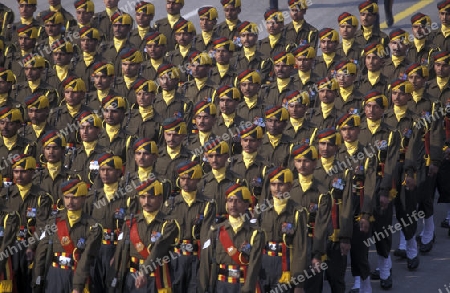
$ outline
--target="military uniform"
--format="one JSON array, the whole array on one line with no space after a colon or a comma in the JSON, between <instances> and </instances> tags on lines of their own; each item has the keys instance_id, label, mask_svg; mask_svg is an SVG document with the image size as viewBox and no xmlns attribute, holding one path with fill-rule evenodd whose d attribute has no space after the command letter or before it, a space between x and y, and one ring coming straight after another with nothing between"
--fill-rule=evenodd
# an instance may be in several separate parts
<instances>
[{"instance_id":1,"label":"military uniform","mask_svg":"<svg viewBox=\"0 0 450 293\"><path fill-rule=\"evenodd\" d=\"M137 26L136 28L131 31L128 38L130 42L133 46L135 48L142 52L145 52L146 41L145 38L142 38L139 33ZM157 30L149 26L149 28L146 34L151 33L156 31Z\"/></svg>"},{"instance_id":2,"label":"military uniform","mask_svg":"<svg viewBox=\"0 0 450 293\"><path fill-rule=\"evenodd\" d=\"M159 173L161 177L170 180L174 185L176 181L176 166L183 161L189 161L192 157L192 153L182 144L179 153L172 159L168 153L167 148L169 147L165 146L161 147L159 153L158 158L155 164L155 170L158 175Z\"/></svg>"},{"instance_id":3,"label":"military uniform","mask_svg":"<svg viewBox=\"0 0 450 293\"><path fill-rule=\"evenodd\" d=\"M166 49L167 47L167 52L174 50L176 42L175 41L175 35L174 31L167 18L167 17L161 19L156 21L154 26L156 30L165 35L167 40ZM178 21L184 18L180 17Z\"/></svg>"},{"instance_id":4,"label":"military uniform","mask_svg":"<svg viewBox=\"0 0 450 293\"><path fill-rule=\"evenodd\" d=\"M2 165L5 167L1 171L2 178L12 179L12 168L11 170L12 158L17 155L26 154L35 157L36 155L36 145L35 143L24 138L20 136L17 136L17 139L13 147L10 149L6 146L4 142L4 137L0 141L0 157L4 163Z\"/></svg>"},{"instance_id":5,"label":"military uniform","mask_svg":"<svg viewBox=\"0 0 450 293\"><path fill-rule=\"evenodd\" d=\"M163 121L168 118L175 117L184 118L185 121L190 121L193 104L192 101L186 99L181 93L175 92L174 99L167 103L164 99L162 93L157 94L154 101L153 105L154 111L160 114L162 122Z\"/></svg>"},{"instance_id":6,"label":"military uniform","mask_svg":"<svg viewBox=\"0 0 450 293\"><path fill-rule=\"evenodd\" d=\"M237 28L240 24L241 22L238 18L232 30L231 31L226 21L224 21L217 25L214 31L219 37L224 37L228 39L233 41L233 42L239 37Z\"/></svg>"},{"instance_id":7,"label":"military uniform","mask_svg":"<svg viewBox=\"0 0 450 293\"><path fill-rule=\"evenodd\" d=\"M124 123L123 127L127 133L141 137L146 137L157 142L159 145L160 141L160 127L162 119L157 112L153 108L154 113L152 117L146 117L145 121L143 121L141 113L139 111L139 107L137 104L133 104L127 113L124 119Z\"/></svg>"},{"instance_id":8,"label":"military uniform","mask_svg":"<svg viewBox=\"0 0 450 293\"><path fill-rule=\"evenodd\" d=\"M358 85L358 90L363 93L367 93L373 90L379 91L380 92L385 95L387 95L388 89L388 84L389 82L386 76L382 73L381 72L377 81L374 85L372 85L368 78L368 77L367 73L363 75L357 83Z\"/></svg>"},{"instance_id":9,"label":"military uniform","mask_svg":"<svg viewBox=\"0 0 450 293\"><path fill-rule=\"evenodd\" d=\"M5 30L2 30L2 36L3 34L5 41L4 39L5 46L8 46L12 44L16 44L18 43L18 39L17 28L23 23L20 21L14 23L10 25L7 25ZM33 18L31 21L32 26L37 28L39 30L41 27L40 22Z\"/></svg>"},{"instance_id":10,"label":"military uniform","mask_svg":"<svg viewBox=\"0 0 450 293\"><path fill-rule=\"evenodd\" d=\"M199 90L195 80L185 82L181 88L177 91L182 94L185 99L195 104L201 101L206 100L213 97L215 92L216 86L217 86L212 80L208 78L203 86Z\"/></svg>"},{"instance_id":11,"label":"military uniform","mask_svg":"<svg viewBox=\"0 0 450 293\"><path fill-rule=\"evenodd\" d=\"M8 26L12 24L14 20L14 13L10 8L3 4L1 4L0 7L0 35L4 35L5 32Z\"/></svg>"},{"instance_id":12,"label":"military uniform","mask_svg":"<svg viewBox=\"0 0 450 293\"><path fill-rule=\"evenodd\" d=\"M65 136L67 141L71 143L77 143L78 141L77 136L77 132L73 130L77 130L79 116L84 112L89 112L92 110L83 104L80 104L80 108L78 112L73 116L70 114L66 103L64 105L51 109L48 121L48 124L55 129L62 130L66 130Z\"/></svg>"},{"instance_id":13,"label":"military uniform","mask_svg":"<svg viewBox=\"0 0 450 293\"><path fill-rule=\"evenodd\" d=\"M110 17L105 10L101 12L97 13L93 16L93 18L91 22L93 28L94 27L103 32L103 38L105 41L109 41L113 39L113 29L112 23Z\"/></svg>"},{"instance_id":14,"label":"military uniform","mask_svg":"<svg viewBox=\"0 0 450 293\"><path fill-rule=\"evenodd\" d=\"M12 93L16 101L24 105L25 98L33 94L41 94L46 96L49 100L51 109L59 106L60 98L55 88L51 87L48 83L43 80L41 80L37 88L33 91L30 89L27 81L20 83L16 84L15 88L13 93Z\"/></svg>"},{"instance_id":15,"label":"military uniform","mask_svg":"<svg viewBox=\"0 0 450 293\"><path fill-rule=\"evenodd\" d=\"M100 155L105 152L105 147L100 145L97 143L91 154L87 155L85 149L83 145L75 149L66 156L65 166L68 166L69 173L72 178L79 178L85 182L89 182L94 183L95 178L98 171L95 167L95 163Z\"/></svg>"},{"instance_id":16,"label":"military uniform","mask_svg":"<svg viewBox=\"0 0 450 293\"><path fill-rule=\"evenodd\" d=\"M266 105L278 105L282 104L282 102L287 93L293 90L296 90L297 88L294 82L294 78L290 76L288 84L280 91L278 86L279 86L277 81L274 81L267 85L262 87L260 92L260 96L263 100Z\"/></svg>"},{"instance_id":17,"label":"military uniform","mask_svg":"<svg viewBox=\"0 0 450 293\"><path fill-rule=\"evenodd\" d=\"M212 51L213 49L213 40L214 40L221 37L216 31L213 31L210 39L206 45L202 34L202 33L196 35L193 41L193 47L197 50L201 52L205 51L208 52Z\"/></svg>"},{"instance_id":18,"label":"military uniform","mask_svg":"<svg viewBox=\"0 0 450 293\"><path fill-rule=\"evenodd\" d=\"M92 76L94 72L94 65L98 62L106 61L100 53L95 53L93 60L89 63L88 64L81 53L76 63L74 70L75 75L82 78L86 85L87 90L88 92L96 90L92 79Z\"/></svg>"},{"instance_id":19,"label":"military uniform","mask_svg":"<svg viewBox=\"0 0 450 293\"><path fill-rule=\"evenodd\" d=\"M304 20L301 27L298 31L294 28L294 24L292 22L286 25L283 33L287 43L292 45L292 43L297 44L309 43L312 47L317 48L318 36L318 30L313 26Z\"/></svg>"},{"instance_id":20,"label":"military uniform","mask_svg":"<svg viewBox=\"0 0 450 293\"><path fill-rule=\"evenodd\" d=\"M312 71L318 76L322 77L326 77L332 75L333 72L336 65L347 58L346 57L335 52L335 54L333 59L328 65L325 61L323 55L321 56L317 56L315 59L315 63L314 67Z\"/></svg>"},{"instance_id":21,"label":"military uniform","mask_svg":"<svg viewBox=\"0 0 450 293\"><path fill-rule=\"evenodd\" d=\"M435 78L428 82L427 93L431 96L438 99L443 105L447 105L447 100L450 99L450 84L448 81L445 85L442 90L440 88L437 83L437 82L436 78Z\"/></svg>"}]
</instances>

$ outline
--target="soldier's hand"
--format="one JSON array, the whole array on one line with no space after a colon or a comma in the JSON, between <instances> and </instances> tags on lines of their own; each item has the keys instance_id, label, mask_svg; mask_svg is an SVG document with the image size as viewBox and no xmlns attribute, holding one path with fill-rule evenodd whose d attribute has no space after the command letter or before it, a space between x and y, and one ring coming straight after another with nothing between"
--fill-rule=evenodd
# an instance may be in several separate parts
<instances>
[{"instance_id":1,"label":"soldier's hand","mask_svg":"<svg viewBox=\"0 0 450 293\"><path fill-rule=\"evenodd\" d=\"M351 244L349 243L340 242L340 248L341 254L342 256L346 256L350 250L351 248Z\"/></svg>"},{"instance_id":2,"label":"soldier's hand","mask_svg":"<svg viewBox=\"0 0 450 293\"><path fill-rule=\"evenodd\" d=\"M27 248L26 253L26 259L28 262L32 262L34 259L34 255L35 255L34 251L30 248Z\"/></svg>"},{"instance_id":3,"label":"soldier's hand","mask_svg":"<svg viewBox=\"0 0 450 293\"><path fill-rule=\"evenodd\" d=\"M380 205L382 210L384 210L388 208L390 201L388 196L382 195L380 197Z\"/></svg>"},{"instance_id":4,"label":"soldier's hand","mask_svg":"<svg viewBox=\"0 0 450 293\"><path fill-rule=\"evenodd\" d=\"M147 279L145 275L144 276L142 272L139 272L139 275L136 277L135 282L135 287L139 289L140 288L144 287L146 285L147 281Z\"/></svg>"},{"instance_id":5,"label":"soldier's hand","mask_svg":"<svg viewBox=\"0 0 450 293\"><path fill-rule=\"evenodd\" d=\"M114 257L112 257L110 261L110 266L112 266L114 262Z\"/></svg>"},{"instance_id":6,"label":"soldier's hand","mask_svg":"<svg viewBox=\"0 0 450 293\"><path fill-rule=\"evenodd\" d=\"M318 274L320 271L320 269L321 261L315 258L312 258L311 265L312 263L311 267L312 265L312 270L316 271Z\"/></svg>"},{"instance_id":7,"label":"soldier's hand","mask_svg":"<svg viewBox=\"0 0 450 293\"><path fill-rule=\"evenodd\" d=\"M73 293L80 293L83 292L77 289L73 289L72 292Z\"/></svg>"},{"instance_id":8,"label":"soldier's hand","mask_svg":"<svg viewBox=\"0 0 450 293\"><path fill-rule=\"evenodd\" d=\"M431 177L437 174L439 169L439 167L434 165L435 164L430 164L428 172L428 176Z\"/></svg>"},{"instance_id":9,"label":"soldier's hand","mask_svg":"<svg viewBox=\"0 0 450 293\"><path fill-rule=\"evenodd\" d=\"M416 180L412 177L407 176L405 180L405 184L407 188L407 190L411 190L411 191L415 189L416 185Z\"/></svg>"},{"instance_id":10,"label":"soldier's hand","mask_svg":"<svg viewBox=\"0 0 450 293\"><path fill-rule=\"evenodd\" d=\"M360 221L360 231L366 233L370 232L369 231L369 229L370 225L368 220L366 219L361 218Z\"/></svg>"},{"instance_id":11,"label":"soldier's hand","mask_svg":"<svg viewBox=\"0 0 450 293\"><path fill-rule=\"evenodd\" d=\"M304 289L302 288L295 288L294 291L294 293L304 293Z\"/></svg>"}]
</instances>

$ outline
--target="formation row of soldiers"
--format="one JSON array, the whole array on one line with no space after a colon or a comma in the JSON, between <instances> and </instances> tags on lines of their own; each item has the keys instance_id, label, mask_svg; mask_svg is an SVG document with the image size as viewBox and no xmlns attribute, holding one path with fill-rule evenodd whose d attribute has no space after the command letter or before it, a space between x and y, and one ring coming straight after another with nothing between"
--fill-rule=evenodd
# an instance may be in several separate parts
<instances>
[{"instance_id":1,"label":"formation row of soldiers","mask_svg":"<svg viewBox=\"0 0 450 293\"><path fill-rule=\"evenodd\" d=\"M378 5L370 0L359 4L360 19L344 11L338 18L339 31L327 27L319 31L305 21L306 1L288 0L292 22L285 25L282 12L270 9L264 16L269 37L258 41L258 24L239 20L240 0L221 0L226 20L217 25L218 13L215 7L203 7L198 10L202 32L198 35L193 24L180 16L184 0L167 0L167 17L150 24L156 14L153 4L142 1L135 5L135 30L132 16L118 9L118 1L105 1L106 10L95 14L93 1L75 1L76 20L56 1L50 1L51 7L34 20L36 0L19 0L20 22L14 24L9 9L0 6L2 26L0 82L0 170L4 182L1 192L3 251L10 253L0 261L0 290L11 292L201 292L322 292L324 273L334 292L344 292L348 252L355 282L352 292L371 292L370 278L379 278L382 289L392 288L391 251L393 207L402 226L400 246L394 254L407 259L407 268L414 271L419 265L418 252L428 253L434 244L433 194L437 186L441 202L450 202L448 185L450 128L450 47L450 0L437 4L442 28L431 32L431 17L418 13L411 18L413 36L399 28L386 35L377 27ZM382 233L387 236L375 240L379 271L370 273L367 239ZM424 229L416 242L417 219L406 221L419 211L424 213ZM319 47L323 55L315 56Z\"/></svg>"}]
</instances>

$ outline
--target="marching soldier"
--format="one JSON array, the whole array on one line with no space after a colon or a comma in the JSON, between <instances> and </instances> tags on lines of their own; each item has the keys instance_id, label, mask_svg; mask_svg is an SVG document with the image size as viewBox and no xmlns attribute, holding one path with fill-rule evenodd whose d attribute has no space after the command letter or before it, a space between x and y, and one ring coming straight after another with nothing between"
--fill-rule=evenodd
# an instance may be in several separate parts
<instances>
[{"instance_id":1,"label":"marching soldier","mask_svg":"<svg viewBox=\"0 0 450 293\"><path fill-rule=\"evenodd\" d=\"M11 25L14 21L14 13L10 8L3 4L1 4L0 7L0 35L4 36L5 32L9 25Z\"/></svg>"},{"instance_id":2,"label":"marching soldier","mask_svg":"<svg viewBox=\"0 0 450 293\"><path fill-rule=\"evenodd\" d=\"M201 157L203 149L207 144L209 142L213 141L217 136L212 132L216 121L217 112L215 104L207 101L199 101L195 106L193 110L192 131L191 129L192 134L189 135L187 139L187 147L197 156Z\"/></svg>"},{"instance_id":3,"label":"marching soldier","mask_svg":"<svg viewBox=\"0 0 450 293\"><path fill-rule=\"evenodd\" d=\"M241 13L241 0L221 0L220 3L222 4L225 17L225 21L222 22L216 26L215 31L219 37L224 37L235 42L238 36L238 32L237 28L241 22L239 18L239 14Z\"/></svg>"},{"instance_id":4,"label":"marching soldier","mask_svg":"<svg viewBox=\"0 0 450 293\"><path fill-rule=\"evenodd\" d=\"M206 6L198 9L197 13L200 21L201 33L195 37L194 45L195 49L202 52L204 51L208 52L212 51L212 45L213 47L212 41L220 37L214 29L217 24L218 12L216 8L211 6Z\"/></svg>"},{"instance_id":5,"label":"marching soldier","mask_svg":"<svg viewBox=\"0 0 450 293\"><path fill-rule=\"evenodd\" d=\"M260 73L254 69L247 69L238 74L236 81L237 85L242 93L243 101L237 106L236 113L237 116L244 117L249 121L258 123L260 126L264 127L263 119L265 115L265 103L259 95L260 90L262 81Z\"/></svg>"},{"instance_id":6,"label":"marching soldier","mask_svg":"<svg viewBox=\"0 0 450 293\"><path fill-rule=\"evenodd\" d=\"M41 15L46 15L49 11L56 12L60 12L63 17L63 21L64 29L67 33L69 32L71 27L76 26L76 21L71 13L66 10L61 4L61 0L50 0L48 1L49 5L49 9L40 12L37 18L39 20L41 20Z\"/></svg>"},{"instance_id":7,"label":"marching soldier","mask_svg":"<svg viewBox=\"0 0 450 293\"><path fill-rule=\"evenodd\" d=\"M67 77L75 75L74 74L75 65L74 48L73 44L63 39L59 39L54 42L51 47L52 51L51 56L53 66L47 69L45 74L46 78L45 80L51 87L55 88L60 96L64 96L64 91L63 82Z\"/></svg>"},{"instance_id":8,"label":"marching soldier","mask_svg":"<svg viewBox=\"0 0 450 293\"><path fill-rule=\"evenodd\" d=\"M319 31L319 47L322 52L322 56L316 56L315 61L313 72L319 76L326 77L332 75L335 66L347 57L337 54L337 47L339 44L339 34L336 30L329 28L325 28Z\"/></svg>"},{"instance_id":9,"label":"marching soldier","mask_svg":"<svg viewBox=\"0 0 450 293\"><path fill-rule=\"evenodd\" d=\"M82 103L92 109L95 113L100 115L101 113L102 100L108 96L118 96L114 89L114 83L115 79L114 68L113 64L102 61L93 64L93 72L91 76L93 80L94 87Z\"/></svg>"},{"instance_id":10,"label":"marching soldier","mask_svg":"<svg viewBox=\"0 0 450 293\"><path fill-rule=\"evenodd\" d=\"M166 5L167 17L160 19L155 22L155 29L166 36L167 42L167 52L171 51L175 49L175 41L174 32L175 34L174 25L181 19L183 19L180 14L180 12L184 5L184 0L166 0Z\"/></svg>"},{"instance_id":11,"label":"marching soldier","mask_svg":"<svg viewBox=\"0 0 450 293\"><path fill-rule=\"evenodd\" d=\"M411 17L412 32L414 39L410 44L407 53L407 59L412 62L416 62L422 65L428 66L432 62L430 54L431 50L436 48L434 44L435 39L432 38L433 34L431 31L431 18L427 15L418 12Z\"/></svg>"},{"instance_id":12,"label":"marching soldier","mask_svg":"<svg viewBox=\"0 0 450 293\"><path fill-rule=\"evenodd\" d=\"M260 272L262 264L262 256L261 252L266 242L264 233L258 226L251 222L247 213L252 200L250 191L247 187L237 184L233 184L222 196L227 197L223 207L218 206L218 209L226 209L229 215L229 219L210 230L207 239L202 246L199 275L199 287L197 292L262 292L258 283L258 276Z\"/></svg>"},{"instance_id":13,"label":"marching soldier","mask_svg":"<svg viewBox=\"0 0 450 293\"><path fill-rule=\"evenodd\" d=\"M339 32L342 38L342 42L338 44L336 51L337 55L343 56L350 61L356 64L358 64L361 57L361 52L363 48L355 41L355 37L359 22L358 21L357 17L347 12L341 13L338 18Z\"/></svg>"},{"instance_id":14,"label":"marching soldier","mask_svg":"<svg viewBox=\"0 0 450 293\"><path fill-rule=\"evenodd\" d=\"M88 193L86 183L82 182L77 179L73 179L63 183L61 187L64 198L65 210L49 219L48 224L56 227L56 233L43 233L37 249L35 261L33 269L34 277L32 286L35 292L46 292L50 291L67 293L74 292L80 293L86 290L92 291L89 279L90 268L100 248L102 236L102 227L83 211L83 207Z\"/></svg>"},{"instance_id":15,"label":"marching soldier","mask_svg":"<svg viewBox=\"0 0 450 293\"><path fill-rule=\"evenodd\" d=\"M438 101L436 97L431 96L427 91L427 83L429 76L429 71L427 65L422 65L418 63L413 63L407 67L405 73L408 78L408 80L413 86L412 98L409 102L407 107L416 113L431 113L432 108L432 104Z\"/></svg>"},{"instance_id":16,"label":"marching soldier","mask_svg":"<svg viewBox=\"0 0 450 293\"><path fill-rule=\"evenodd\" d=\"M50 53L48 49L52 50L53 43L65 37L64 24L64 18L60 12L52 11L49 10L44 14L41 15L43 24L44 26L44 30L40 29L39 34L38 47L42 53L40 54L47 60L52 60L50 62L53 66L53 61L51 58Z\"/></svg>"},{"instance_id":17,"label":"marching soldier","mask_svg":"<svg viewBox=\"0 0 450 293\"><path fill-rule=\"evenodd\" d=\"M5 45L8 45L17 43L18 35L16 31L20 24L24 24L28 25L31 24L35 27L39 29L41 24L34 18L34 14L37 8L37 0L18 0L18 8L20 17L20 21L14 23L10 25L6 25L5 31L2 27L2 34L4 38Z\"/></svg>"},{"instance_id":18,"label":"marching soldier","mask_svg":"<svg viewBox=\"0 0 450 293\"><path fill-rule=\"evenodd\" d=\"M361 114L362 110L363 95L355 86L355 82L357 78L357 66L353 62L347 61L343 61L336 65L335 70L336 73L335 76L339 86L339 96L335 99L335 103L337 108L341 109L342 113L346 113L350 111L356 111Z\"/></svg>"},{"instance_id":19,"label":"marching soldier","mask_svg":"<svg viewBox=\"0 0 450 293\"><path fill-rule=\"evenodd\" d=\"M135 16L137 27L131 31L130 36L130 41L133 46L139 50L143 52L146 44L145 37L148 33L154 32L154 30L151 26L151 22L155 14L155 8L153 4L148 2L142 1L138 1L135 6Z\"/></svg>"},{"instance_id":20,"label":"marching soldier","mask_svg":"<svg viewBox=\"0 0 450 293\"><path fill-rule=\"evenodd\" d=\"M105 0L103 2L105 6L105 10L101 12L96 13L93 17L92 22L92 26L100 30L104 35L104 41L112 41L114 36L113 31L113 26L114 22L113 17L116 13L121 14L121 12L118 8L118 3L120 0L107 1Z\"/></svg>"},{"instance_id":21,"label":"marching soldier","mask_svg":"<svg viewBox=\"0 0 450 293\"><path fill-rule=\"evenodd\" d=\"M235 81L236 73L233 63L232 57L235 50L235 44L230 40L222 37L213 40L213 47L215 64L212 68L210 72L210 78L214 84L218 85L231 84Z\"/></svg>"},{"instance_id":22,"label":"marching soldier","mask_svg":"<svg viewBox=\"0 0 450 293\"><path fill-rule=\"evenodd\" d=\"M295 144L301 144L307 142L311 142L311 137L315 130L315 129L305 115L307 110L310 103L309 95L307 91L300 91L296 90L287 93L283 101L283 105L287 108L289 115L289 120L285 129L284 133L292 138L291 142Z\"/></svg>"},{"instance_id":23,"label":"marching soldier","mask_svg":"<svg viewBox=\"0 0 450 293\"><path fill-rule=\"evenodd\" d=\"M21 109L22 112L24 112L22 105L13 98L13 87L15 86L16 80L13 71L2 67L0 67L0 107L7 106L9 106L13 108L17 108Z\"/></svg>"},{"instance_id":24,"label":"marching soldier","mask_svg":"<svg viewBox=\"0 0 450 293\"><path fill-rule=\"evenodd\" d=\"M78 24L77 27L72 28L74 33L78 31L79 31L79 29L86 26L89 27L94 27L95 25L93 22L94 19L95 5L91 0L79 0L75 2L74 1L74 6L76 13L76 19ZM100 28L95 28L98 29Z\"/></svg>"},{"instance_id":25,"label":"marching soldier","mask_svg":"<svg viewBox=\"0 0 450 293\"><path fill-rule=\"evenodd\" d=\"M308 92L310 99L310 103L309 107L317 107L319 100L317 96L318 94L316 83L324 77L318 75L312 70L314 65L314 61L316 56L316 52L314 48L309 44L305 44L294 49L292 53L295 57L295 65L298 69L297 73L294 76L294 83L296 87L300 90L305 90Z\"/></svg>"},{"instance_id":26,"label":"marching soldier","mask_svg":"<svg viewBox=\"0 0 450 293\"><path fill-rule=\"evenodd\" d=\"M180 193L168 199L161 210L166 214L174 217L179 224L180 233L179 242L174 248L174 252L180 255L177 258L171 261L171 272L172 290L175 292L184 292L193 293L197 292L198 282L198 273L200 262L200 252L206 240L211 227L215 223L216 205L214 201L206 199L197 189L197 185L202 177L202 169L198 162L192 161L184 161L176 166L177 177Z\"/></svg>"},{"instance_id":27,"label":"marching soldier","mask_svg":"<svg viewBox=\"0 0 450 293\"><path fill-rule=\"evenodd\" d=\"M441 50L446 51L450 50L450 38L448 38L448 28L450 25L450 21L448 16L450 12L450 0L444 0L437 3L437 7L441 26L439 30L435 31L430 35L430 39L433 40L434 45Z\"/></svg>"},{"instance_id":28,"label":"marching soldier","mask_svg":"<svg viewBox=\"0 0 450 293\"><path fill-rule=\"evenodd\" d=\"M379 9L378 4L370 0L368 0L358 5L360 16L361 27L356 33L355 38L355 42L362 48L366 47L366 45L373 43L377 43L382 45L384 50L388 45L389 41L389 37L383 32L381 32L380 28L376 24L377 18L379 14Z\"/></svg>"},{"instance_id":29,"label":"marching soldier","mask_svg":"<svg viewBox=\"0 0 450 293\"><path fill-rule=\"evenodd\" d=\"M450 99L450 51L441 51L434 53L433 57L434 65L434 69L436 77L429 81L427 91L432 97L439 99L442 105L446 105L448 103L448 99Z\"/></svg>"},{"instance_id":30,"label":"marching soldier","mask_svg":"<svg viewBox=\"0 0 450 293\"><path fill-rule=\"evenodd\" d=\"M305 114L310 116L310 120L311 124L315 127L320 130L326 128L333 127L335 124L337 119L341 113L341 109L338 106L335 101L338 96L338 92L339 88L338 83L335 78L325 78L320 80L316 83L318 92L318 99L320 102L320 104L314 108L310 109L310 113Z\"/></svg>"},{"instance_id":31,"label":"marching soldier","mask_svg":"<svg viewBox=\"0 0 450 293\"><path fill-rule=\"evenodd\" d=\"M390 80L398 78L405 79L405 72L408 65L412 63L411 60L407 59L407 52L409 48L409 42L410 35L405 31L401 29L394 29L389 35L390 40L389 45L390 50L391 54L391 58L386 59L383 66L383 74Z\"/></svg>"},{"instance_id":32,"label":"marching soldier","mask_svg":"<svg viewBox=\"0 0 450 293\"><path fill-rule=\"evenodd\" d=\"M294 43L299 45L303 45L307 43L313 48L317 48L318 33L317 29L310 24L304 19L304 15L306 14L308 6L307 1L303 0L290 0L288 1L290 16L293 21L285 26L284 31L285 37L288 44Z\"/></svg>"},{"instance_id":33,"label":"marching soldier","mask_svg":"<svg viewBox=\"0 0 450 293\"><path fill-rule=\"evenodd\" d=\"M156 31L154 32L150 32L145 35L145 47L144 51L147 53L146 60L142 63L141 70L141 76L149 80L157 80L157 72L160 65L167 63L167 60L165 56L167 51L166 47L167 41L166 36Z\"/></svg>"},{"instance_id":34,"label":"marching soldier","mask_svg":"<svg viewBox=\"0 0 450 293\"><path fill-rule=\"evenodd\" d=\"M363 54L363 58L365 66L367 70L360 75L359 86L359 92L365 93L376 90L386 95L388 90L388 84L389 82L387 78L382 72L383 61L388 55L385 54L384 48L382 44L376 43L372 43L364 47Z\"/></svg>"},{"instance_id":35,"label":"marching soldier","mask_svg":"<svg viewBox=\"0 0 450 293\"><path fill-rule=\"evenodd\" d=\"M135 48L124 48L120 53L121 65L121 71L116 71L115 87L114 90L121 96L126 97L127 104L130 105L136 103L136 99L135 92L132 85L139 78L141 65L143 61L143 57L142 53Z\"/></svg>"},{"instance_id":36,"label":"marching soldier","mask_svg":"<svg viewBox=\"0 0 450 293\"><path fill-rule=\"evenodd\" d=\"M263 39L258 42L258 49L262 54L264 59L270 58L280 52L283 52L287 50L286 46L288 45L286 38L283 36L284 22L284 18L282 12L274 9L268 11L264 13L265 25L267 30L269 34L269 36Z\"/></svg>"}]
</instances>

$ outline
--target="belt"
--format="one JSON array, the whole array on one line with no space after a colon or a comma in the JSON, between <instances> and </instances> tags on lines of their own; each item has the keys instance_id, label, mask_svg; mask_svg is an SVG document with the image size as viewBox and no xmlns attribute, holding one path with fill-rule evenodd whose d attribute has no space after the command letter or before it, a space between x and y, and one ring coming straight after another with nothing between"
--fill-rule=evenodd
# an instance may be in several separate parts
<instances>
[{"instance_id":1,"label":"belt","mask_svg":"<svg viewBox=\"0 0 450 293\"><path fill-rule=\"evenodd\" d=\"M52 266L56 268L66 269L66 270L75 268L75 262L71 254L68 254L64 252L60 253L54 253L53 257Z\"/></svg>"},{"instance_id":2,"label":"belt","mask_svg":"<svg viewBox=\"0 0 450 293\"><path fill-rule=\"evenodd\" d=\"M134 272L139 271L141 265L143 265L145 261L145 259L140 259L135 257L131 257L130 262L130 272L132 273L136 273ZM150 276L153 277L155 276L155 273L153 272L151 272Z\"/></svg>"},{"instance_id":3,"label":"belt","mask_svg":"<svg viewBox=\"0 0 450 293\"><path fill-rule=\"evenodd\" d=\"M182 240L182 242L174 247L174 252L178 254L187 255L198 255L199 247L199 240Z\"/></svg>"},{"instance_id":4,"label":"belt","mask_svg":"<svg viewBox=\"0 0 450 293\"><path fill-rule=\"evenodd\" d=\"M269 256L283 256L282 249L282 247L283 243L274 242L270 241L271 242L268 242L263 250L263 254L265 254Z\"/></svg>"},{"instance_id":5,"label":"belt","mask_svg":"<svg viewBox=\"0 0 450 293\"><path fill-rule=\"evenodd\" d=\"M102 242L102 244L110 245L111 244L117 245L118 235L117 230L107 229L103 229Z\"/></svg>"},{"instance_id":6,"label":"belt","mask_svg":"<svg viewBox=\"0 0 450 293\"><path fill-rule=\"evenodd\" d=\"M247 271L247 266L233 265L229 265L221 264L219 265L218 276L218 280L221 281L229 283L244 283Z\"/></svg>"}]
</instances>

